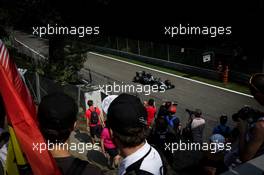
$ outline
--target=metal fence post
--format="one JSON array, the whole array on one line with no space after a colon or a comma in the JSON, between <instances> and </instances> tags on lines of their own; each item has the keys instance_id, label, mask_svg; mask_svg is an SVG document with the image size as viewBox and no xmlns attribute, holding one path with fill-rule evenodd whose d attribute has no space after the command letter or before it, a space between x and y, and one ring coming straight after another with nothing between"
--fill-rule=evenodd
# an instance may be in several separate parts
<instances>
[{"instance_id":1,"label":"metal fence post","mask_svg":"<svg viewBox=\"0 0 264 175\"><path fill-rule=\"evenodd\" d=\"M153 57L154 53L153 49L154 51L153 42L150 42L151 52L150 54L152 54L149 56Z\"/></svg>"},{"instance_id":2,"label":"metal fence post","mask_svg":"<svg viewBox=\"0 0 264 175\"><path fill-rule=\"evenodd\" d=\"M39 75L36 71L35 73L36 81L36 93L38 105L41 101L40 87Z\"/></svg>"},{"instance_id":3,"label":"metal fence post","mask_svg":"<svg viewBox=\"0 0 264 175\"><path fill-rule=\"evenodd\" d=\"M116 45L118 51L119 49L119 47L118 38L116 38Z\"/></svg>"},{"instance_id":4,"label":"metal fence post","mask_svg":"<svg viewBox=\"0 0 264 175\"><path fill-rule=\"evenodd\" d=\"M126 48L127 52L129 52L129 48L128 39L126 39Z\"/></svg>"},{"instance_id":5,"label":"metal fence post","mask_svg":"<svg viewBox=\"0 0 264 175\"><path fill-rule=\"evenodd\" d=\"M169 46L169 45L167 45L167 58L169 62L170 60L170 54L169 51L170 53Z\"/></svg>"},{"instance_id":6,"label":"metal fence post","mask_svg":"<svg viewBox=\"0 0 264 175\"><path fill-rule=\"evenodd\" d=\"M91 70L89 68L89 75L90 83L92 83L92 79Z\"/></svg>"},{"instance_id":7,"label":"metal fence post","mask_svg":"<svg viewBox=\"0 0 264 175\"><path fill-rule=\"evenodd\" d=\"M111 40L109 36L108 39L108 47L111 48Z\"/></svg>"},{"instance_id":8,"label":"metal fence post","mask_svg":"<svg viewBox=\"0 0 264 175\"><path fill-rule=\"evenodd\" d=\"M138 55L140 55L140 43L138 39Z\"/></svg>"},{"instance_id":9,"label":"metal fence post","mask_svg":"<svg viewBox=\"0 0 264 175\"><path fill-rule=\"evenodd\" d=\"M81 88L85 85L77 85L78 91L77 98L77 100L78 110L80 106L80 102Z\"/></svg>"}]
</instances>

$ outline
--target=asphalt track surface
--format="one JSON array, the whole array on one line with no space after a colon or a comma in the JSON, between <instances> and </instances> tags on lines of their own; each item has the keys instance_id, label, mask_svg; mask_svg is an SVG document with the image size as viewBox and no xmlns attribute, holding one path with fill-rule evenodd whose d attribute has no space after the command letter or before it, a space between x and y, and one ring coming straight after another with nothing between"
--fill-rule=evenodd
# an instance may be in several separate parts
<instances>
[{"instance_id":1,"label":"asphalt track surface","mask_svg":"<svg viewBox=\"0 0 264 175\"><path fill-rule=\"evenodd\" d=\"M142 100L145 100L149 98L155 98L160 101L160 100L164 101L169 100L178 102L178 108L177 115L183 120L181 121L186 121L187 115L185 111L186 108L193 110L197 108L201 109L203 111L203 115L207 122L207 133L206 135L210 134L210 131L216 124L220 115L223 114L227 114L229 117L229 124L233 124L231 116L241 108L246 105L250 106L263 111L263 107L261 106L251 97L246 96L208 86L184 79L177 77L168 75L136 66L125 63L111 59L91 53L87 53L87 60L84 67L101 74L111 78L120 82L124 82L124 84L134 84L132 81L136 71L144 71L149 72L155 77L159 77L163 80L168 79L175 85L175 89L168 90L163 93L155 93L148 96L142 94ZM93 77L95 81L99 82L99 84L106 83L106 81L99 81L99 76L95 76L97 77Z\"/></svg>"},{"instance_id":2,"label":"asphalt track surface","mask_svg":"<svg viewBox=\"0 0 264 175\"><path fill-rule=\"evenodd\" d=\"M41 38L37 38L36 36L30 35L26 33L19 31L14 31L13 36L14 34L14 40L25 47L25 48L29 49L32 53L39 55L42 57L48 57L49 53L49 47L48 40Z\"/></svg>"}]
</instances>

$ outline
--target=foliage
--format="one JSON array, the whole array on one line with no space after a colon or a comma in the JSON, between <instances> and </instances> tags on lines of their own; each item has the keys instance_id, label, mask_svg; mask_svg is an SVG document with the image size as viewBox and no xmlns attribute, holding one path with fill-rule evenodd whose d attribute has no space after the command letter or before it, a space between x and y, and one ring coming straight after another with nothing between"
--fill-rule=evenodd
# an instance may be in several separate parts
<instances>
[{"instance_id":1,"label":"foliage","mask_svg":"<svg viewBox=\"0 0 264 175\"><path fill-rule=\"evenodd\" d=\"M63 49L63 55L64 56L59 59L54 60L50 60L49 64L46 64L43 68L43 73L48 76L48 77L53 79L63 85L67 83L78 83L78 72L83 66L83 64L85 60L84 53L85 53L85 49L76 42L71 41L71 44L67 44ZM61 52L61 49L56 51Z\"/></svg>"}]
</instances>

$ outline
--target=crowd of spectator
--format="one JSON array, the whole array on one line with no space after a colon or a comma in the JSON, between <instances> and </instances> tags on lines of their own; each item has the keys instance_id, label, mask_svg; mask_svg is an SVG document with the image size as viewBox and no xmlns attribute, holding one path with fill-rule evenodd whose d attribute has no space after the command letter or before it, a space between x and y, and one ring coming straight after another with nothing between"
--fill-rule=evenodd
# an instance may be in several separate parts
<instances>
[{"instance_id":1,"label":"crowd of spectator","mask_svg":"<svg viewBox=\"0 0 264 175\"><path fill-rule=\"evenodd\" d=\"M219 117L219 124L212 129L209 141L203 137L206 121L202 114L202 110L198 109L193 110L185 109L189 116L188 123L182 123L177 115L177 108L178 104L171 102L166 102L157 108L154 98L143 102L135 95L123 94L109 99L108 97L102 102L103 106L95 106L92 98L87 101L88 107L85 113L87 128L87 133L92 137L92 143L100 143L101 147L101 151L109 161L109 166L113 169L118 169L118 174L123 175L130 175L134 174L139 175L152 174L156 175L171 174L180 174L186 170L179 170L175 169L175 164L180 163L174 161L175 157L180 156L166 148L166 144L183 142L200 144L207 143L223 144L230 143L231 150L220 149L219 146L213 153L208 150L197 150L203 154L199 159L199 163L187 168L190 174L216 175L226 171L239 165L264 153L264 117L263 113L249 108L242 108L239 112L232 116L232 119L235 123L235 127L227 126L228 116L224 114ZM38 112L39 128L45 139L54 144L67 143L71 133L75 128L78 110L76 103L72 98L62 93L53 93L44 97L38 107ZM68 150L62 149L56 147L50 151L62 173L67 175L76 174L105 174L99 168L71 155ZM255 99L262 105L264 105L264 74L254 74L250 80L250 90ZM1 137L7 142L6 137L1 129ZM1 149L3 148L2 139L1 141Z\"/></svg>"}]
</instances>

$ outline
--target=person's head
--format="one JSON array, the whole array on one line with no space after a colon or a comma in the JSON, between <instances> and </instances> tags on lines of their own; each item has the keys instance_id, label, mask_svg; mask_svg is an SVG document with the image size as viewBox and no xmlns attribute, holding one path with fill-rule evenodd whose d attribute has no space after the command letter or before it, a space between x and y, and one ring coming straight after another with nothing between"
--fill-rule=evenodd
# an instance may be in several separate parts
<instances>
[{"instance_id":1,"label":"person's head","mask_svg":"<svg viewBox=\"0 0 264 175\"><path fill-rule=\"evenodd\" d=\"M177 109L177 104L172 104L168 109L169 116L170 115L172 115L176 113Z\"/></svg>"},{"instance_id":2,"label":"person's head","mask_svg":"<svg viewBox=\"0 0 264 175\"><path fill-rule=\"evenodd\" d=\"M194 116L200 118L202 114L202 111L199 109L195 109L194 114Z\"/></svg>"},{"instance_id":3,"label":"person's head","mask_svg":"<svg viewBox=\"0 0 264 175\"><path fill-rule=\"evenodd\" d=\"M150 106L154 106L154 99L149 99L148 102L149 107Z\"/></svg>"},{"instance_id":4,"label":"person's head","mask_svg":"<svg viewBox=\"0 0 264 175\"><path fill-rule=\"evenodd\" d=\"M228 119L226 115L222 115L221 117L220 115L220 123L221 125L225 125L226 124Z\"/></svg>"},{"instance_id":5,"label":"person's head","mask_svg":"<svg viewBox=\"0 0 264 175\"><path fill-rule=\"evenodd\" d=\"M87 104L88 104L89 107L93 106L93 100L88 100Z\"/></svg>"},{"instance_id":6,"label":"person's head","mask_svg":"<svg viewBox=\"0 0 264 175\"><path fill-rule=\"evenodd\" d=\"M135 96L127 94L121 94L114 100L112 102L109 107L107 115L108 120L110 128L112 131L114 140L120 148L130 148L135 147L145 142L146 137L147 121L146 122L147 116L147 112L145 108L139 98Z\"/></svg>"},{"instance_id":7,"label":"person's head","mask_svg":"<svg viewBox=\"0 0 264 175\"><path fill-rule=\"evenodd\" d=\"M264 105L264 73L258 73L253 75L252 75L249 82L250 89L251 93L258 102L262 105Z\"/></svg>"},{"instance_id":8,"label":"person's head","mask_svg":"<svg viewBox=\"0 0 264 175\"><path fill-rule=\"evenodd\" d=\"M78 107L73 98L72 98L65 94L57 92L58 93L53 93L46 96L42 98L41 102L38 109L38 118L41 132L46 140L52 143L63 143L67 141L69 137L71 132L74 128L74 125L77 119Z\"/></svg>"},{"instance_id":9,"label":"person's head","mask_svg":"<svg viewBox=\"0 0 264 175\"><path fill-rule=\"evenodd\" d=\"M168 110L171 105L172 105L172 102L171 101L167 101L167 103L166 101L164 105L167 110Z\"/></svg>"}]
</instances>

